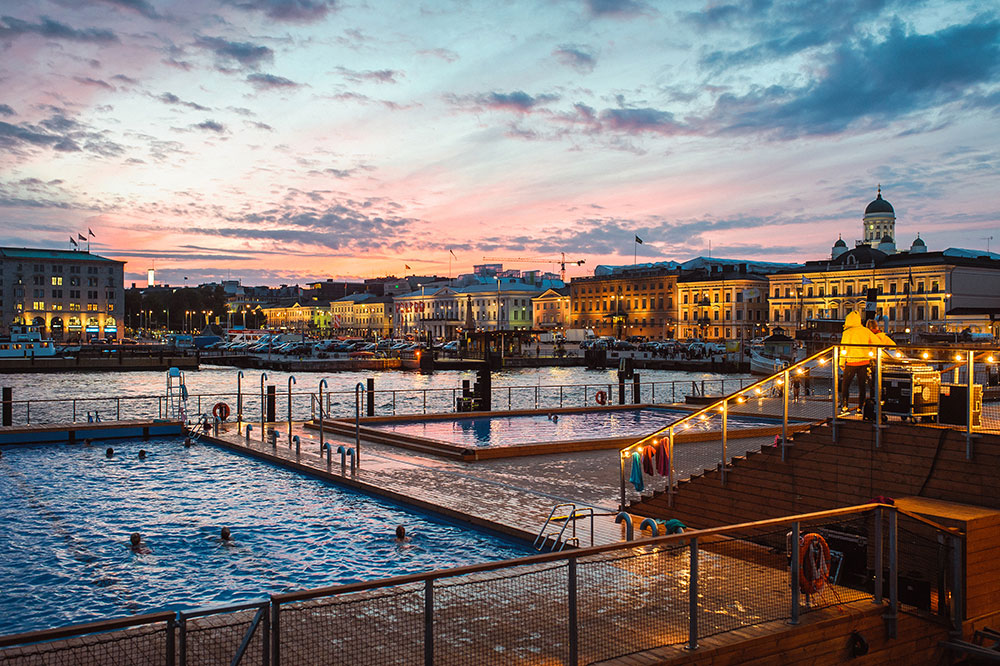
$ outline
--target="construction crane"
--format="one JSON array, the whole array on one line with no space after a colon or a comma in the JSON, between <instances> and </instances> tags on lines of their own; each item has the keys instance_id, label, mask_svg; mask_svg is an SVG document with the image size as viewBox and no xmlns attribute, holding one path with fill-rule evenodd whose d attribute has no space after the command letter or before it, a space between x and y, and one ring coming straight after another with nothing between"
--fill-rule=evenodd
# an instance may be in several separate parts
<instances>
[{"instance_id":1,"label":"construction crane","mask_svg":"<svg viewBox=\"0 0 1000 666\"><path fill-rule=\"evenodd\" d=\"M547 263L558 264L560 267L560 278L565 284L566 278L566 267L567 263L564 251L559 260L546 257L483 257L483 261L499 262L506 263ZM585 260L582 259L568 262L579 266L585 264Z\"/></svg>"}]
</instances>

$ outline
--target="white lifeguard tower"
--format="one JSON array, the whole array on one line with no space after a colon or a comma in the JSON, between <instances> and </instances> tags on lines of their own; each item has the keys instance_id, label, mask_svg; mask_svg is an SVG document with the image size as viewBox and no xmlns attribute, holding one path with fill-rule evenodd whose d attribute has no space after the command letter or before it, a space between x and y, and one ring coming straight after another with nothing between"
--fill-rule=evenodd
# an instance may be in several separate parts
<instances>
[{"instance_id":1,"label":"white lifeguard tower","mask_svg":"<svg viewBox=\"0 0 1000 666\"><path fill-rule=\"evenodd\" d=\"M178 367L170 367L167 372L166 377L166 391L167 413L168 418L180 420L183 424L187 422L187 408L188 392L186 387L184 374Z\"/></svg>"}]
</instances>

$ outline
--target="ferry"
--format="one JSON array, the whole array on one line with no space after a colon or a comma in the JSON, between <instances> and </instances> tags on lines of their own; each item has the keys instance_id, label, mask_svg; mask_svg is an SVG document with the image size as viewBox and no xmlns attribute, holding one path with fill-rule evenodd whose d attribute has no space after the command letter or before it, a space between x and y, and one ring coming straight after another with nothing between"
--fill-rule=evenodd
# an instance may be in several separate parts
<instances>
[{"instance_id":1,"label":"ferry","mask_svg":"<svg viewBox=\"0 0 1000 666\"><path fill-rule=\"evenodd\" d=\"M54 357L56 353L55 343L50 339L42 339L40 334L37 330L24 326L12 326L10 336L0 339L0 358Z\"/></svg>"}]
</instances>

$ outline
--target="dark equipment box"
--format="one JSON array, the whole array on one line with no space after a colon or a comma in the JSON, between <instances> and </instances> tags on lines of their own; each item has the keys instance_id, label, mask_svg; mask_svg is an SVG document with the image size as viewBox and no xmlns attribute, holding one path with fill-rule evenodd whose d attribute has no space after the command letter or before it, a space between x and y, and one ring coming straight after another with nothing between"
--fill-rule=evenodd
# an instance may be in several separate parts
<instances>
[{"instance_id":1,"label":"dark equipment box","mask_svg":"<svg viewBox=\"0 0 1000 666\"><path fill-rule=\"evenodd\" d=\"M938 411L940 386L940 373L929 366L920 364L910 365L889 365L882 368L882 411L884 415L915 419L919 417L931 417L937 415Z\"/></svg>"},{"instance_id":2,"label":"dark equipment box","mask_svg":"<svg viewBox=\"0 0 1000 666\"><path fill-rule=\"evenodd\" d=\"M956 425L967 426L968 403L969 387L965 384L940 384L940 397L939 422ZM978 427L982 425L983 394L983 385L973 384L972 427Z\"/></svg>"}]
</instances>

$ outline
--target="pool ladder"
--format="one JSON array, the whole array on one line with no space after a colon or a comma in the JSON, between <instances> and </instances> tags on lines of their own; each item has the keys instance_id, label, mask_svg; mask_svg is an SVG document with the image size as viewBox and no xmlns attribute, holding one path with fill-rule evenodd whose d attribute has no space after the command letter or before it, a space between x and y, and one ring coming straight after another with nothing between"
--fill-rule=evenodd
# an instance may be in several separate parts
<instances>
[{"instance_id":1,"label":"pool ladder","mask_svg":"<svg viewBox=\"0 0 1000 666\"><path fill-rule=\"evenodd\" d=\"M576 505L571 503L562 503L554 505L533 544L535 550L542 551L546 544L551 543L549 550L553 552L562 550L571 542L575 547L580 547L580 540L577 534L576 523L578 519L590 516L590 545L594 546L594 509L590 507L583 507L578 509ZM564 522L558 531L554 530L548 531L551 524L558 521ZM573 523L570 537L564 538L566 530L570 523ZM564 508L568 510L567 514L556 516L556 512Z\"/></svg>"}]
</instances>

